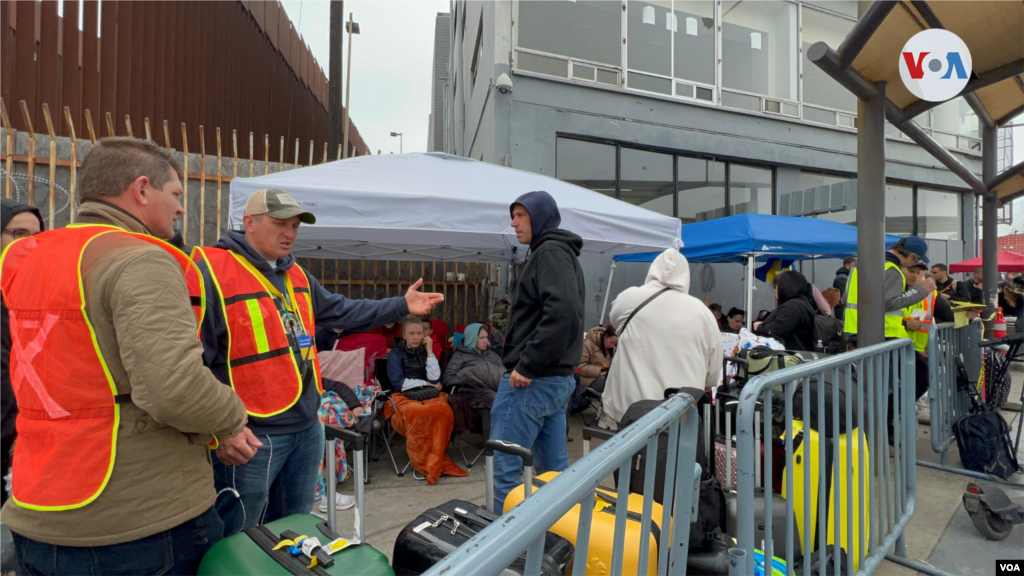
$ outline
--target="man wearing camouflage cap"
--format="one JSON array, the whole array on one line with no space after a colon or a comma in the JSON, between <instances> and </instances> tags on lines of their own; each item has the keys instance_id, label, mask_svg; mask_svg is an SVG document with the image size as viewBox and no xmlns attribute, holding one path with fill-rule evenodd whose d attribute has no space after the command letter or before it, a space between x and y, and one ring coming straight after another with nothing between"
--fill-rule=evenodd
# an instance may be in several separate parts
<instances>
[{"instance_id":1,"label":"man wearing camouflage cap","mask_svg":"<svg viewBox=\"0 0 1024 576\"><path fill-rule=\"evenodd\" d=\"M293 514L307 514L313 508L319 465L324 452L324 435L317 416L322 388L314 338L317 327L337 328L356 333L398 321L406 314L428 314L443 295L418 292L422 279L412 285L404 296L376 301L354 300L329 292L297 265L291 253L300 224L315 225L316 217L303 209L291 195L276 189L256 191L246 202L243 219L244 231L230 231L211 248L197 248L192 255L203 274L208 307L201 329L205 363L220 381L233 387L249 412L248 426L258 440L247 446L218 447L214 461L215 482L219 495L216 506L225 524L225 536ZM336 508L352 507L351 496L337 495Z\"/></svg>"}]
</instances>

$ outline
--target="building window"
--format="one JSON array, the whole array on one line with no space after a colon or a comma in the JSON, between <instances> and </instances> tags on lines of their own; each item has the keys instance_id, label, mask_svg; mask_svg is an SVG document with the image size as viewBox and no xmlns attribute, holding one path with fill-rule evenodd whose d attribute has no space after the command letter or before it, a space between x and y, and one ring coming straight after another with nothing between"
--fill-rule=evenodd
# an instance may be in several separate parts
<instances>
[{"instance_id":1,"label":"building window","mask_svg":"<svg viewBox=\"0 0 1024 576\"><path fill-rule=\"evenodd\" d=\"M558 138L556 142L556 178L590 190L614 197L616 196L616 146L565 138Z\"/></svg>"},{"instance_id":2,"label":"building window","mask_svg":"<svg viewBox=\"0 0 1024 576\"><path fill-rule=\"evenodd\" d=\"M750 213L763 214L772 214L772 169L747 166L730 163L729 168L729 211L730 215Z\"/></svg>"},{"instance_id":3,"label":"building window","mask_svg":"<svg viewBox=\"0 0 1024 576\"><path fill-rule=\"evenodd\" d=\"M619 3L599 0L592 1L560 2L533 0L521 0L518 4L518 47L567 57L617 66L621 65L621 20Z\"/></svg>"},{"instance_id":4,"label":"building window","mask_svg":"<svg viewBox=\"0 0 1024 576\"><path fill-rule=\"evenodd\" d=\"M932 110L933 118L933 127L935 131L953 135L957 134L974 138L981 138L979 122L976 115L965 100L961 97L943 103ZM955 137L951 145L948 137L945 141L940 140L946 147L956 148Z\"/></svg>"},{"instance_id":5,"label":"building window","mask_svg":"<svg viewBox=\"0 0 1024 576\"><path fill-rule=\"evenodd\" d=\"M913 191L912 187L892 184L887 184L885 192L885 232L902 236L914 235Z\"/></svg>"},{"instance_id":6,"label":"building window","mask_svg":"<svg viewBox=\"0 0 1024 576\"><path fill-rule=\"evenodd\" d=\"M671 76L671 58L672 27L668 19L671 15L671 2L661 2L657 5L638 1L630 1L627 5L628 65L629 69L665 76ZM666 85L671 89L670 83L666 81Z\"/></svg>"},{"instance_id":7,"label":"building window","mask_svg":"<svg viewBox=\"0 0 1024 576\"><path fill-rule=\"evenodd\" d=\"M921 188L917 189L917 235L928 239L960 241L961 237L962 222L961 213L961 198L959 194Z\"/></svg>"},{"instance_id":8,"label":"building window","mask_svg":"<svg viewBox=\"0 0 1024 576\"><path fill-rule=\"evenodd\" d=\"M715 30L714 3L710 1L675 1L672 6L676 25L674 35L674 52L673 65L675 78L711 85L715 85Z\"/></svg>"},{"instance_id":9,"label":"building window","mask_svg":"<svg viewBox=\"0 0 1024 576\"><path fill-rule=\"evenodd\" d=\"M857 98L810 61L805 60L803 68L803 86L802 99L806 103L857 113ZM804 8L802 12L802 40L803 54L806 55L811 45L819 41L826 41L830 47L837 48L851 31L855 22L812 9Z\"/></svg>"},{"instance_id":10,"label":"building window","mask_svg":"<svg viewBox=\"0 0 1024 576\"><path fill-rule=\"evenodd\" d=\"M679 156L677 160L677 195L678 215L684 224L721 218L726 215L725 204L725 163L711 160Z\"/></svg>"},{"instance_id":11,"label":"building window","mask_svg":"<svg viewBox=\"0 0 1024 576\"><path fill-rule=\"evenodd\" d=\"M672 155L656 153L628 148L621 148L621 169L620 199L655 212L671 216L674 214L673 197L673 178Z\"/></svg>"},{"instance_id":12,"label":"building window","mask_svg":"<svg viewBox=\"0 0 1024 576\"><path fill-rule=\"evenodd\" d=\"M787 2L745 2L741 0L722 3L722 61L723 87L768 96L791 100L797 99L797 10L795 5Z\"/></svg>"}]
</instances>

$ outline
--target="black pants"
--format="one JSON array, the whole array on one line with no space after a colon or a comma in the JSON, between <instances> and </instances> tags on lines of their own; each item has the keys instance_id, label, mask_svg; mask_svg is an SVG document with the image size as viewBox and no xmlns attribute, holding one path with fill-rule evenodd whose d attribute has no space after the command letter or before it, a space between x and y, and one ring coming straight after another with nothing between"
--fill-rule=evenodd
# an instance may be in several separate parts
<instances>
[{"instance_id":1,"label":"black pants","mask_svg":"<svg viewBox=\"0 0 1024 576\"><path fill-rule=\"evenodd\" d=\"M919 352L915 352L915 389L914 400L915 402L923 396L929 389L929 373L928 358ZM889 444L894 446L894 427L893 422L895 413L894 408L894 397L890 392L888 403L888 422ZM912 415L906 415L903 417L916 417L916 414Z\"/></svg>"}]
</instances>

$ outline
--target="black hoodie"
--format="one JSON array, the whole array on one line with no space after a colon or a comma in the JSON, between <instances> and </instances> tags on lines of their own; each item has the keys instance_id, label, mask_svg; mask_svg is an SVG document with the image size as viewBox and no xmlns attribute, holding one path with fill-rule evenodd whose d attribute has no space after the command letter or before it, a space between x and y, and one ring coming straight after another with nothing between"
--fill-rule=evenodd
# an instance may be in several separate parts
<instances>
[{"instance_id":1,"label":"black hoodie","mask_svg":"<svg viewBox=\"0 0 1024 576\"><path fill-rule=\"evenodd\" d=\"M521 205L530 213L533 234L527 259L522 269L514 291L502 354L502 361L507 370L514 370L528 379L546 376L570 376L582 359L585 286L583 273L578 259L583 243L579 236L559 228L560 216L556 202L547 192L538 191L521 195L512 206Z\"/></svg>"},{"instance_id":2,"label":"black hoodie","mask_svg":"<svg viewBox=\"0 0 1024 576\"><path fill-rule=\"evenodd\" d=\"M2 430L0 437L6 439L15 435L17 408L10 377L9 364L12 339L9 331L8 312L5 304L0 303L0 315L2 315L2 334L0 334L0 343L2 343L2 369L0 369L0 391L2 391ZM5 230L15 215L25 212L31 212L40 220L40 230L46 230L40 211L35 207L7 199L2 199L2 223L0 230Z\"/></svg>"},{"instance_id":3,"label":"black hoodie","mask_svg":"<svg viewBox=\"0 0 1024 576\"><path fill-rule=\"evenodd\" d=\"M755 331L756 334L772 337L780 341L787 350L813 351L814 309L811 303L811 288L805 277L797 271L786 271L779 276L778 291L779 305Z\"/></svg>"}]
</instances>

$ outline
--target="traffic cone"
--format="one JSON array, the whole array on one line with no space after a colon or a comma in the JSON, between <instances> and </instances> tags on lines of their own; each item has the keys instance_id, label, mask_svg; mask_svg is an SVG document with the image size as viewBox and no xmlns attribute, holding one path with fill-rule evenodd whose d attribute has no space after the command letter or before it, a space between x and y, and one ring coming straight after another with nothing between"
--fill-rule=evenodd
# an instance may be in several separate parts
<instances>
[{"instance_id":1,"label":"traffic cone","mask_svg":"<svg viewBox=\"0 0 1024 576\"><path fill-rule=\"evenodd\" d=\"M996 308L996 317L994 323L993 332L995 338L1001 338L1007 336L1006 323L1003 315L1002 308Z\"/></svg>"}]
</instances>

